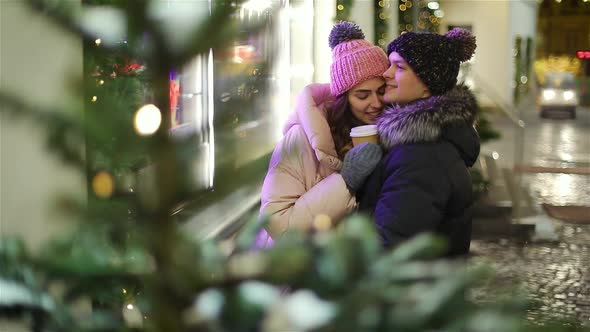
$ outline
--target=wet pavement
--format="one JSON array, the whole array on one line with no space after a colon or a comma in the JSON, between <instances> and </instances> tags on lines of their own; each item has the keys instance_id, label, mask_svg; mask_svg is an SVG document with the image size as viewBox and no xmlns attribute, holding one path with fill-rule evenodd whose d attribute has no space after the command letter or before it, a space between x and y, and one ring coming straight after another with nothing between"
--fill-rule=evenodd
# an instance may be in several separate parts
<instances>
[{"instance_id":1,"label":"wet pavement","mask_svg":"<svg viewBox=\"0 0 590 332\"><path fill-rule=\"evenodd\" d=\"M505 238L500 238L496 240L472 240L471 263L475 264L484 263L493 268L496 274L494 278L484 287L478 290L479 294L478 298L482 299L491 294L496 294L501 289L507 289L518 288L524 290L534 305L527 312L527 319L538 324L559 319L582 325L590 326L590 253L589 249L590 241L590 225L578 225L564 224L558 228L559 241L553 242L523 242L517 239Z\"/></svg>"},{"instance_id":2,"label":"wet pavement","mask_svg":"<svg viewBox=\"0 0 590 332\"><path fill-rule=\"evenodd\" d=\"M528 310L527 318L535 323L542 324L548 320L563 319L590 327L590 224L573 224L550 218L558 237L553 241L531 241L499 235L495 238L472 240L472 263L486 262L494 268L496 275L492 282L479 291L484 293L498 288L520 286L537 305ZM584 170L590 168L590 108L579 108L577 118L572 120L541 119L533 107L520 113L525 124L523 155L517 155L519 143L517 128L506 116L491 116L492 126L502 132L502 139L484 144L482 153L496 153L498 165L511 168L516 164L540 166L551 169L566 168L560 173L528 172L522 174L522 185L537 204L590 206L590 173L575 174L566 170L571 167Z\"/></svg>"},{"instance_id":3,"label":"wet pavement","mask_svg":"<svg viewBox=\"0 0 590 332\"><path fill-rule=\"evenodd\" d=\"M520 112L521 118L525 124L523 144L524 143L522 162L532 164L543 165L590 166L590 107L578 107L577 119L543 119L538 116L538 112L532 106ZM499 114L488 117L493 123L493 127L501 132L501 139L487 142L482 146L482 152L498 151L499 157L498 162L504 166L511 166L515 158L515 147L519 146L519 137L515 125L505 116Z\"/></svg>"},{"instance_id":4,"label":"wet pavement","mask_svg":"<svg viewBox=\"0 0 590 332\"><path fill-rule=\"evenodd\" d=\"M561 206L567 205L590 206L590 175L562 174L539 173L537 174L523 174L523 181L528 187L529 192L538 202L543 203Z\"/></svg>"}]
</instances>

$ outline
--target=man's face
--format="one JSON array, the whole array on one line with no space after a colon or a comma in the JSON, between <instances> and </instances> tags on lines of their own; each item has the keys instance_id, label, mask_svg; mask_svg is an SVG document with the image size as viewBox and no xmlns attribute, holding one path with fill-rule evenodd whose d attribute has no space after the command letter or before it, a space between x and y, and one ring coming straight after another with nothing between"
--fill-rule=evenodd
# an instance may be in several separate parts
<instances>
[{"instance_id":1,"label":"man's face","mask_svg":"<svg viewBox=\"0 0 590 332\"><path fill-rule=\"evenodd\" d=\"M403 105L418 99L427 97L431 95L428 89L403 58L396 52L392 52L389 56L390 66L383 75L386 85L384 97L384 101L387 103L398 104Z\"/></svg>"}]
</instances>

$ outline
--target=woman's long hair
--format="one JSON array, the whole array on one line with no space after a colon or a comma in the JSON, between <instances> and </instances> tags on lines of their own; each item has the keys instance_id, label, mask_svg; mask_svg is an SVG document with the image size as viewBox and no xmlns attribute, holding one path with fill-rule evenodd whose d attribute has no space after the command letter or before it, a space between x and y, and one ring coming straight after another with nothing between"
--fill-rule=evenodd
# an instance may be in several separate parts
<instances>
[{"instance_id":1,"label":"woman's long hair","mask_svg":"<svg viewBox=\"0 0 590 332\"><path fill-rule=\"evenodd\" d=\"M352 140L350 137L350 130L354 127L364 125L364 123L359 120L353 115L348 99L347 93L340 94L342 95L337 96L333 104L328 107L327 120L334 141L337 154L340 159L343 160L345 155L352 147Z\"/></svg>"}]
</instances>

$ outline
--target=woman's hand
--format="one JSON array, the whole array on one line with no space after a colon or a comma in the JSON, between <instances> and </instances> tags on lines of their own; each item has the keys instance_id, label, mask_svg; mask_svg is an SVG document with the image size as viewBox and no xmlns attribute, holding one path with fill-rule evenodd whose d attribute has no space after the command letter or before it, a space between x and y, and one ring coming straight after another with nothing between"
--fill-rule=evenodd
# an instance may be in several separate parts
<instances>
[{"instance_id":1,"label":"woman's hand","mask_svg":"<svg viewBox=\"0 0 590 332\"><path fill-rule=\"evenodd\" d=\"M304 88L304 93L307 93L312 99L315 103L317 105L331 101L333 101L334 98L331 93L329 83L311 83Z\"/></svg>"},{"instance_id":2,"label":"woman's hand","mask_svg":"<svg viewBox=\"0 0 590 332\"><path fill-rule=\"evenodd\" d=\"M372 172L382 158L382 150L380 146L374 143L366 142L353 147L345 156L342 169L341 170L341 174L349 190L353 193L357 191L362 186L366 179Z\"/></svg>"}]
</instances>

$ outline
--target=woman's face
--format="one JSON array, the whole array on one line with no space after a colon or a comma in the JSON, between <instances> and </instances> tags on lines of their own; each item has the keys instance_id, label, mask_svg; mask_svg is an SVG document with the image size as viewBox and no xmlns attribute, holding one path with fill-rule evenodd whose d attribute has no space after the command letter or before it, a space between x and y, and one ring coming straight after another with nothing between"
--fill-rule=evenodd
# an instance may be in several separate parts
<instances>
[{"instance_id":1,"label":"woman's face","mask_svg":"<svg viewBox=\"0 0 590 332\"><path fill-rule=\"evenodd\" d=\"M383 95L385 87L384 80L378 77L370 79L359 84L350 89L347 94L349 104L350 104L352 113L357 119L366 124L374 124L377 117L381 112L383 108Z\"/></svg>"},{"instance_id":2,"label":"woman's face","mask_svg":"<svg viewBox=\"0 0 590 332\"><path fill-rule=\"evenodd\" d=\"M384 102L404 105L417 99L431 96L429 90L403 58L396 52L392 52L389 56L390 66L383 75L386 85L384 97Z\"/></svg>"}]
</instances>

